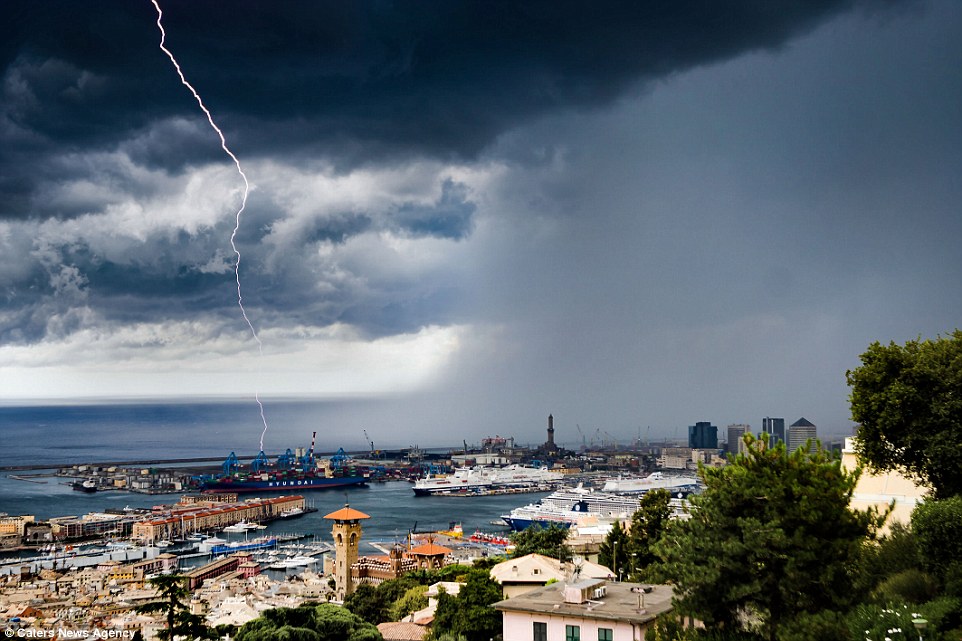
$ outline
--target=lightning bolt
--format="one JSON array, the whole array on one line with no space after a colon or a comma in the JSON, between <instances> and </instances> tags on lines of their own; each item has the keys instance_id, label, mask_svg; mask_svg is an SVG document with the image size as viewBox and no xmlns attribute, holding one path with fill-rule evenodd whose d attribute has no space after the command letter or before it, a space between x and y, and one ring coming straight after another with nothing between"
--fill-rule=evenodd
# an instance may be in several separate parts
<instances>
[{"instance_id":1,"label":"lightning bolt","mask_svg":"<svg viewBox=\"0 0 962 641\"><path fill-rule=\"evenodd\" d=\"M156 23L161 35L159 47L171 61L183 85L191 92L199 107L205 115L211 127L217 134L220 140L222 150L231 158L237 171L244 183L244 188L241 203L235 215L235 223L230 238L230 244L236 257L234 268L237 296L237 304L254 340L258 346L259 354L263 356L263 345L247 313L243 303L240 274L241 254L236 244L236 237L240 227L242 214L245 210L250 189L250 184L238 158L227 145L226 139L222 131L216 124L211 113L196 90L187 80L178 62L170 50L165 46L166 32L162 24L163 12L157 0L150 0L157 11L157 19ZM258 404L263 427L260 439L260 450L263 451L263 443L268 427L263 404L255 391L255 400Z\"/></svg>"}]
</instances>

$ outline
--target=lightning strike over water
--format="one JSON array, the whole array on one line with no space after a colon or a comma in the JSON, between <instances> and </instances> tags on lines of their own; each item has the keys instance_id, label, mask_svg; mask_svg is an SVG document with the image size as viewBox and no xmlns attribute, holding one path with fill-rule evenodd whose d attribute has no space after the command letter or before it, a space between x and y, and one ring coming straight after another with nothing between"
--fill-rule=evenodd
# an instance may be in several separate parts
<instances>
[{"instance_id":1,"label":"lightning strike over water","mask_svg":"<svg viewBox=\"0 0 962 641\"><path fill-rule=\"evenodd\" d=\"M246 207L248 197L250 189L250 184L238 158L227 145L225 136L220 128L216 125L211 113L196 90L187 80L178 62L170 50L165 47L166 33L162 23L163 12L157 0L150 0L157 11L157 19L156 23L161 35L159 47L167 55L174 67L182 83L191 93L213 129L219 137L222 149L231 159L244 183L244 188L241 203L235 215L235 223L230 238L230 244L236 257L234 268L237 296L237 303L254 339L258 346L259 353L263 355L263 345L244 307L239 269L241 261L241 254L236 244L236 237L240 228L241 216ZM260 439L260 451L264 449L264 437L267 431L268 427L263 404L255 391L255 399L259 407L263 428Z\"/></svg>"}]
</instances>

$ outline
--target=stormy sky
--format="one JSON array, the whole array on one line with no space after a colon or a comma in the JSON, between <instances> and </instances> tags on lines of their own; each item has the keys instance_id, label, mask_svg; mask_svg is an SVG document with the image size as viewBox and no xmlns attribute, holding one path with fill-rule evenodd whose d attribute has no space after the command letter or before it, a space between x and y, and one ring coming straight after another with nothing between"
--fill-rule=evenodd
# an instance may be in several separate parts
<instances>
[{"instance_id":1,"label":"stormy sky","mask_svg":"<svg viewBox=\"0 0 962 641\"><path fill-rule=\"evenodd\" d=\"M763 416L807 417L825 434L850 432L845 374L871 342L936 337L962 325L962 5L951 0L658 2L473 1L425 2L160 1L167 44L241 163L252 187L236 233L243 301L263 347L259 348L239 311L230 240L245 185L206 118L161 49L156 9L150 1L12 1L0 22L0 400L207 396L250 398L312 397L351 400L330 430L369 428L382 443L476 440L495 432L538 441L551 411L561 442L604 431L616 438L682 436L695 421L760 424Z\"/></svg>"}]
</instances>

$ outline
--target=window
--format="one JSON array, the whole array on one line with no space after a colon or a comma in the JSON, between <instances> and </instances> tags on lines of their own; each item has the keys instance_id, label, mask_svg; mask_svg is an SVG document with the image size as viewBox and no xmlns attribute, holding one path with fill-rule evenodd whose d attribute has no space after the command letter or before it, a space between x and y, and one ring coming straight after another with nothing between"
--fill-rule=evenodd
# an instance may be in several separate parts
<instances>
[{"instance_id":1,"label":"window","mask_svg":"<svg viewBox=\"0 0 962 641\"><path fill-rule=\"evenodd\" d=\"M565 641L580 641L580 626L566 625L566 632Z\"/></svg>"},{"instance_id":2,"label":"window","mask_svg":"<svg viewBox=\"0 0 962 641\"><path fill-rule=\"evenodd\" d=\"M613 630L608 628L598 628L598 641L613 641Z\"/></svg>"},{"instance_id":3,"label":"window","mask_svg":"<svg viewBox=\"0 0 962 641\"><path fill-rule=\"evenodd\" d=\"M533 641L547 641L547 624L544 622L533 622Z\"/></svg>"}]
</instances>

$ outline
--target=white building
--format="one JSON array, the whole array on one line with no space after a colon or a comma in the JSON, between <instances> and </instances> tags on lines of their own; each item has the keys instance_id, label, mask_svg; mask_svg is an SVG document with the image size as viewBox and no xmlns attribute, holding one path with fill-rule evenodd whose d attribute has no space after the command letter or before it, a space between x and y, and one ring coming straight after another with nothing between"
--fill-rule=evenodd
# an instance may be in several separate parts
<instances>
[{"instance_id":1,"label":"white building","mask_svg":"<svg viewBox=\"0 0 962 641\"><path fill-rule=\"evenodd\" d=\"M672 590L671 586L609 582L597 579L590 579L571 584L554 583L513 598L496 603L492 606L503 613L503 641L642 641L649 626L660 615L672 610Z\"/></svg>"}]
</instances>

